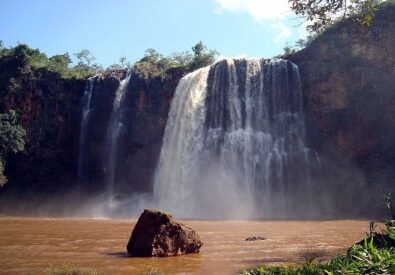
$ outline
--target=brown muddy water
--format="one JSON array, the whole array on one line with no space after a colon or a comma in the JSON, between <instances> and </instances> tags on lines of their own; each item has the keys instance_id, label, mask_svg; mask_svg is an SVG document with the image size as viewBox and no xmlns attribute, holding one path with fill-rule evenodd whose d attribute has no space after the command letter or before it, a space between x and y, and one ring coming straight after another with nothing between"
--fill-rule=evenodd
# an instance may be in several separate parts
<instances>
[{"instance_id":1,"label":"brown muddy water","mask_svg":"<svg viewBox=\"0 0 395 275\"><path fill-rule=\"evenodd\" d=\"M303 263L307 257L316 257L320 260L326 260L339 253L344 253L350 245L364 237L369 225L368 221L343 220L339 221L183 221L197 231L204 243L200 254L189 255L167 258L133 258L126 255L126 245L136 220L55 219L17 218L2 217L0 221L0 274L38 274L42 273L51 266L66 263L79 268L92 269L108 274L142 274L150 268L158 269L166 274L234 274L241 270L259 265L271 265L285 263ZM254 236L263 236L266 240L248 242L244 239Z\"/></svg>"}]
</instances>

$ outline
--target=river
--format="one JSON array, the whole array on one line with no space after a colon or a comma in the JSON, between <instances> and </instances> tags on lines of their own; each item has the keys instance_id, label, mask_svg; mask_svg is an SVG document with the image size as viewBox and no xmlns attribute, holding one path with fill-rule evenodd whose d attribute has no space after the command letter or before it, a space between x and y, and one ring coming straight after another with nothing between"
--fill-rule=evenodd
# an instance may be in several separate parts
<instances>
[{"instance_id":1,"label":"river","mask_svg":"<svg viewBox=\"0 0 395 275\"><path fill-rule=\"evenodd\" d=\"M270 265L284 263L302 263L306 261L306 257L326 260L339 253L344 253L350 245L364 237L369 225L368 221L347 220L329 221L183 221L198 232L204 244L199 254L165 258L129 258L126 253L126 245L136 220L98 219L58 219L2 217L0 221L0 274L43 273L52 265L68 264L83 269L93 269L106 274L142 274L150 268L155 268L166 274L234 274L241 270L259 265ZM260 236L267 240L245 241L246 237Z\"/></svg>"}]
</instances>

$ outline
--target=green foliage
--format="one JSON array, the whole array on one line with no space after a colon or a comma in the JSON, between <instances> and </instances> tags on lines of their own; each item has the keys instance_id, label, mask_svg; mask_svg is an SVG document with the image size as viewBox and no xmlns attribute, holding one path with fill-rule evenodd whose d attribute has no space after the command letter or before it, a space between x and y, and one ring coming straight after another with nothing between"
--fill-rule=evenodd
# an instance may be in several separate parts
<instances>
[{"instance_id":1,"label":"green foliage","mask_svg":"<svg viewBox=\"0 0 395 275\"><path fill-rule=\"evenodd\" d=\"M72 62L72 61L68 53L64 53L66 54L59 55L55 55L49 58L48 61L48 66L50 70L59 72L62 74L66 74L69 68L69 66Z\"/></svg>"},{"instance_id":2,"label":"green foliage","mask_svg":"<svg viewBox=\"0 0 395 275\"><path fill-rule=\"evenodd\" d=\"M159 62L163 57L163 55L158 53L155 49L151 48L150 48L146 50L144 56L139 62Z\"/></svg>"},{"instance_id":3,"label":"green foliage","mask_svg":"<svg viewBox=\"0 0 395 275\"><path fill-rule=\"evenodd\" d=\"M93 75L103 71L103 67L97 63L93 63L96 59L89 50L85 49L73 55L77 57L78 63L73 67L73 71L76 75L77 76L81 78L86 78Z\"/></svg>"},{"instance_id":4,"label":"green foliage","mask_svg":"<svg viewBox=\"0 0 395 275\"><path fill-rule=\"evenodd\" d=\"M134 68L141 73L146 76L160 76L164 77L168 70L175 68L182 68L187 72L195 70L209 65L215 62L216 57L219 53L215 50L209 50L201 41L194 46L192 48L193 53L188 51L173 53L169 57L165 57L154 49L151 48L146 50L143 58L134 65Z\"/></svg>"},{"instance_id":5,"label":"green foliage","mask_svg":"<svg viewBox=\"0 0 395 275\"><path fill-rule=\"evenodd\" d=\"M300 39L296 41L294 45L291 45L287 43L285 47L283 49L283 54L278 55L277 57L281 58L285 58L290 55L291 55L304 48L308 46L312 41L316 39L318 35L316 34L310 33L307 37L306 39Z\"/></svg>"},{"instance_id":6,"label":"green foliage","mask_svg":"<svg viewBox=\"0 0 395 275\"><path fill-rule=\"evenodd\" d=\"M6 72L13 72L17 71L21 74L27 75L31 74L33 70L43 68L53 72L59 73L62 77L69 78L86 78L95 74L96 74L104 69L98 64L93 62L95 59L88 50L82 50L81 52L74 54L79 62L74 66L70 66L72 61L68 53L56 55L49 58L43 53L42 53L37 49L33 49L25 44L20 44L11 48L0 47L0 71L3 71L0 76L0 82L2 77L8 79L11 77Z\"/></svg>"},{"instance_id":7,"label":"green foliage","mask_svg":"<svg viewBox=\"0 0 395 275\"><path fill-rule=\"evenodd\" d=\"M124 57L120 57L119 62L120 63L115 63L111 65L107 68L106 67L106 71L117 70L122 70L131 68L131 66L130 62L128 62L126 57L122 56Z\"/></svg>"},{"instance_id":8,"label":"green foliage","mask_svg":"<svg viewBox=\"0 0 395 275\"><path fill-rule=\"evenodd\" d=\"M283 56L287 56L295 53L296 51L297 53L297 48L294 46L290 46L288 43L283 49Z\"/></svg>"},{"instance_id":9,"label":"green foliage","mask_svg":"<svg viewBox=\"0 0 395 275\"><path fill-rule=\"evenodd\" d=\"M26 133L22 126L18 124L16 112L11 110L7 113L1 113L0 116L0 186L2 186L8 181L4 174L5 158L10 154L14 154L18 152L23 151L25 143L23 139Z\"/></svg>"},{"instance_id":10,"label":"green foliage","mask_svg":"<svg viewBox=\"0 0 395 275\"><path fill-rule=\"evenodd\" d=\"M23 139L26 134L25 130L17 122L17 116L15 111L11 110L7 113L0 114L0 158L4 159L8 154L12 153L16 153L20 151L23 151L24 147L24 139Z\"/></svg>"},{"instance_id":11,"label":"green foliage","mask_svg":"<svg viewBox=\"0 0 395 275\"><path fill-rule=\"evenodd\" d=\"M170 57L170 59L177 63L181 66L187 66L191 63L193 59L193 55L191 52L187 51L182 51L184 52L177 52L173 53Z\"/></svg>"},{"instance_id":12,"label":"green foliage","mask_svg":"<svg viewBox=\"0 0 395 275\"><path fill-rule=\"evenodd\" d=\"M303 275L301 274L306 275L327 274L323 272L322 267L314 264L306 264L305 266L299 267L286 266L278 267L259 267L253 270L247 271L242 272L241 274L246 275Z\"/></svg>"},{"instance_id":13,"label":"green foliage","mask_svg":"<svg viewBox=\"0 0 395 275\"><path fill-rule=\"evenodd\" d=\"M394 274L395 270L395 250L393 247L385 248L376 248L373 243L373 237L370 240L366 239L362 245L355 245L349 250L348 254L338 256L330 261L329 263L324 264L308 263L300 267L291 267L287 266L277 267L260 267L249 271L245 271L241 274L250 275L271 275L280 274L284 275L315 274L325 274L330 275L339 274Z\"/></svg>"},{"instance_id":14,"label":"green foliage","mask_svg":"<svg viewBox=\"0 0 395 275\"><path fill-rule=\"evenodd\" d=\"M7 50L4 46L4 44L2 40L0 40L0 58L4 56L7 52Z\"/></svg>"},{"instance_id":15,"label":"green foliage","mask_svg":"<svg viewBox=\"0 0 395 275\"><path fill-rule=\"evenodd\" d=\"M6 87L8 84L12 91L18 90L18 80L19 76L24 75L28 78L32 77L33 71L39 69L45 69L59 74L63 77L69 79L69 78L84 79L104 71L104 68L99 64L95 63L96 59L89 50L85 49L77 53L73 54L77 60L76 64L72 66L73 63L69 53L55 55L48 58L45 54L36 49L31 48L25 44L20 44L14 47L8 48L4 47L3 42L0 40L0 87ZM177 67L182 67L187 71L191 71L209 65L214 62L218 53L214 50L208 50L206 46L201 42L192 47L193 53L186 51L178 53L173 53L170 57L165 57L152 48L146 50L143 58L133 65L136 69L146 75L157 76L165 76L167 70ZM105 70L121 70L131 68L132 66L126 57L120 57L119 62L111 65ZM0 89L0 93L5 92Z\"/></svg>"},{"instance_id":16,"label":"green foliage","mask_svg":"<svg viewBox=\"0 0 395 275\"><path fill-rule=\"evenodd\" d=\"M215 62L216 57L219 53L215 50L208 50L207 46L205 46L201 41L191 48L193 49L192 50L194 55L192 60L188 65L191 70L195 70L209 65Z\"/></svg>"},{"instance_id":17,"label":"green foliage","mask_svg":"<svg viewBox=\"0 0 395 275\"><path fill-rule=\"evenodd\" d=\"M344 0L321 0L317 1L307 0L289 0L292 9L296 14L306 18L311 24L307 27L310 31L319 33L324 30L338 20L342 20L348 18L352 18L363 25L368 26L371 24L378 7L383 1L379 0L352 0L348 1Z\"/></svg>"}]
</instances>

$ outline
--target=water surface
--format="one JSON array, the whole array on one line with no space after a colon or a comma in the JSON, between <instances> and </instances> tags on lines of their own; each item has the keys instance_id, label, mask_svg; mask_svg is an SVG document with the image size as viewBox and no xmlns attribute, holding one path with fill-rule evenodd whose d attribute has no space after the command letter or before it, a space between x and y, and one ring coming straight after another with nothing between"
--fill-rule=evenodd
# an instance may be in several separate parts
<instances>
[{"instance_id":1,"label":"water surface","mask_svg":"<svg viewBox=\"0 0 395 275\"><path fill-rule=\"evenodd\" d=\"M198 231L204 243L200 254L189 255L169 258L131 258L126 255L126 245L136 220L55 219L19 218L2 217L0 221L0 274L42 273L51 265L67 263L77 267L93 269L109 274L139 274L151 267L159 269L167 274L182 274L186 273L201 274L234 274L240 270L264 264L297 263L303 263L307 257L317 257L321 260L326 260L335 255L346 251L349 246L364 237L369 225L368 221L343 220L339 221L185 221L185 223ZM266 240L249 242L244 239L253 236L263 236Z\"/></svg>"}]
</instances>

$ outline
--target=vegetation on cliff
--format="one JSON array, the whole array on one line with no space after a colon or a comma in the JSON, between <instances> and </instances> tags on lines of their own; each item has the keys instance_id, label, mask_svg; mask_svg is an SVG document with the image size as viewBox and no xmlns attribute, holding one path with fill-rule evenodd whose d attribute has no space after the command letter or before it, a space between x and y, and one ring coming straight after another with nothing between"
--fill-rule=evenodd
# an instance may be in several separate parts
<instances>
[{"instance_id":1,"label":"vegetation on cliff","mask_svg":"<svg viewBox=\"0 0 395 275\"><path fill-rule=\"evenodd\" d=\"M70 169L72 158L73 134L78 126L78 109L80 97L85 85L84 74L77 68L69 68L70 59L68 54L53 56L49 58L37 49L33 49L26 45L22 44L7 49L0 44L0 110L4 123L4 127L8 129L8 140L16 141L19 149L26 148L22 154L2 154L2 164L7 161L6 173L10 182L21 182L20 188L24 189L28 186L40 185L38 183L43 176L47 179L52 178L55 183L60 176L56 176L56 171L67 171L64 164L68 163ZM3 144L7 151L14 152L22 150L15 150L11 141ZM23 139L26 144L22 147ZM60 187L53 185L54 189Z\"/></svg>"},{"instance_id":2,"label":"vegetation on cliff","mask_svg":"<svg viewBox=\"0 0 395 275\"><path fill-rule=\"evenodd\" d=\"M0 114L0 186L4 185L8 181L4 174L5 158L10 154L14 154L18 152L23 150L25 144L23 139L26 134L24 129L17 122L17 116L14 110L10 110L8 113L4 113Z\"/></svg>"},{"instance_id":3,"label":"vegetation on cliff","mask_svg":"<svg viewBox=\"0 0 395 275\"><path fill-rule=\"evenodd\" d=\"M209 65L215 62L218 52L215 50L208 49L201 41L192 47L192 52L188 51L172 53L169 57L165 57L154 49L147 49L143 58L134 64L133 68L137 71L141 73L145 76L163 76L168 73L172 73L172 70L177 69L184 71L184 74Z\"/></svg>"},{"instance_id":4,"label":"vegetation on cliff","mask_svg":"<svg viewBox=\"0 0 395 275\"><path fill-rule=\"evenodd\" d=\"M292 10L295 14L300 16L305 19L308 24L306 28L308 34L305 39L302 38L296 41L294 45L287 44L283 49L283 53L278 56L287 59L287 57L306 47L325 31L347 21L348 24L356 22L363 27L371 27L376 15L379 10L395 4L395 0L354 0L350 1L338 0L313 1L307 0L288 0Z\"/></svg>"},{"instance_id":5,"label":"vegetation on cliff","mask_svg":"<svg viewBox=\"0 0 395 275\"><path fill-rule=\"evenodd\" d=\"M56 73L65 78L73 78L84 79L102 70L102 66L98 65L97 63L93 63L94 58L88 50L83 50L75 55L77 59L77 64L71 67L72 61L69 53L55 55L50 57L36 49L31 48L25 44L20 44L14 47L7 48L3 46L2 42L0 40L0 66L2 73L0 77L1 84L8 79L15 77L12 73L18 70L19 74L15 76L27 75L35 70L41 69Z\"/></svg>"},{"instance_id":6,"label":"vegetation on cliff","mask_svg":"<svg viewBox=\"0 0 395 275\"><path fill-rule=\"evenodd\" d=\"M300 0L289 0L292 9L296 15L300 15L306 18L310 23L306 28L314 32L321 32L334 23L348 18L352 18L357 21L366 26L370 26L375 15L375 13L379 6L384 1L380 0L353 0L349 1L343 0L328 0L322 1Z\"/></svg>"}]
</instances>

